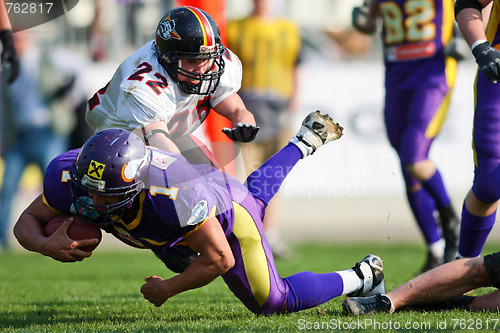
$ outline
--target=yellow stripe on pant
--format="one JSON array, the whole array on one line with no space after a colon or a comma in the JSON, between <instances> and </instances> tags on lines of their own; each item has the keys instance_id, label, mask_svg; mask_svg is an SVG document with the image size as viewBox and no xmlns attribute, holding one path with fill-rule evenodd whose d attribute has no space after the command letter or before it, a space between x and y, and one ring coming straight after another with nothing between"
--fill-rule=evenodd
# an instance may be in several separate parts
<instances>
[{"instance_id":1,"label":"yellow stripe on pant","mask_svg":"<svg viewBox=\"0 0 500 333\"><path fill-rule=\"evenodd\" d=\"M266 254L262 245L262 237L253 219L246 209L233 201L235 215L233 232L238 239L240 246L246 273L252 292L260 307L267 301L270 291L270 279L267 259Z\"/></svg>"}]
</instances>

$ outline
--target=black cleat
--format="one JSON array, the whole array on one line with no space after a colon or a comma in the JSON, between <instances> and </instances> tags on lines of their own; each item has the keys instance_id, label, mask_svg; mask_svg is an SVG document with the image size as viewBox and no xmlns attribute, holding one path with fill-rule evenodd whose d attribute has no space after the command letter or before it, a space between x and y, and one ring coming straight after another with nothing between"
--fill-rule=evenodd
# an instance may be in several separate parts
<instances>
[{"instance_id":1,"label":"black cleat","mask_svg":"<svg viewBox=\"0 0 500 333\"><path fill-rule=\"evenodd\" d=\"M421 273L424 273L437 267L443 264L444 262L443 257L436 257L429 251L428 253L427 260L422 269L421 268Z\"/></svg>"},{"instance_id":2,"label":"black cleat","mask_svg":"<svg viewBox=\"0 0 500 333\"><path fill-rule=\"evenodd\" d=\"M446 207L438 210L439 216L439 221L441 225L445 242L444 263L446 263L455 260L458 253L458 247L460 228L460 221L454 210L453 206L451 204Z\"/></svg>"},{"instance_id":3,"label":"black cleat","mask_svg":"<svg viewBox=\"0 0 500 333\"><path fill-rule=\"evenodd\" d=\"M347 314L356 315L367 315L375 313L383 312L390 313L395 312L391 300L385 295L381 294L377 294L372 296L366 297L352 297L345 300L342 305L344 310Z\"/></svg>"}]
</instances>

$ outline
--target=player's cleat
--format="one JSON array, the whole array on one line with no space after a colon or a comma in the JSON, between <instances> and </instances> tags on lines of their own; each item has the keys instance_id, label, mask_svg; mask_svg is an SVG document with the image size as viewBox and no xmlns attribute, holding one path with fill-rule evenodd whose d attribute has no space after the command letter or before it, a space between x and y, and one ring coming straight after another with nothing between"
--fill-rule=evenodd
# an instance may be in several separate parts
<instances>
[{"instance_id":1,"label":"player's cleat","mask_svg":"<svg viewBox=\"0 0 500 333\"><path fill-rule=\"evenodd\" d=\"M460 221L452 205L450 205L442 209L438 209L439 217L439 221L441 225L445 242L444 263L452 261L456 259L458 252L458 247L460 228Z\"/></svg>"},{"instance_id":2,"label":"player's cleat","mask_svg":"<svg viewBox=\"0 0 500 333\"><path fill-rule=\"evenodd\" d=\"M352 268L355 271L359 278L363 280L363 284L360 289L348 295L350 297L365 296L369 296L377 294L381 294L385 293L385 289L383 269L382 259L374 254L370 254Z\"/></svg>"},{"instance_id":3,"label":"player's cleat","mask_svg":"<svg viewBox=\"0 0 500 333\"><path fill-rule=\"evenodd\" d=\"M338 124L333 122L333 119L327 114L322 115L319 110L309 114L303 121L300 129L295 137L290 141L297 145L302 152L303 157L312 154L323 145L329 142L339 139L342 135L343 127Z\"/></svg>"},{"instance_id":4,"label":"player's cleat","mask_svg":"<svg viewBox=\"0 0 500 333\"><path fill-rule=\"evenodd\" d=\"M424 273L437 267L443 264L444 263L443 258L444 257L438 257L434 256L430 251L428 253L427 260L422 269L420 273Z\"/></svg>"},{"instance_id":5,"label":"player's cleat","mask_svg":"<svg viewBox=\"0 0 500 333\"><path fill-rule=\"evenodd\" d=\"M355 297L349 298L344 301L342 305L344 310L347 314L356 315L367 315L375 313L383 312L392 313L394 312L394 307L390 299L386 295L380 294L376 294L368 297Z\"/></svg>"}]
</instances>

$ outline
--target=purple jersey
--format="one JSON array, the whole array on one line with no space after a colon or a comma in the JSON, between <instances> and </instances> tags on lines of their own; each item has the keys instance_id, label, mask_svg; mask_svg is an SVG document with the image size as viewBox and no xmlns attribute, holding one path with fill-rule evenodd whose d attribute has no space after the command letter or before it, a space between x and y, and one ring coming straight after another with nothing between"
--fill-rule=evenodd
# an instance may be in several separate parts
<instances>
[{"instance_id":1,"label":"purple jersey","mask_svg":"<svg viewBox=\"0 0 500 333\"><path fill-rule=\"evenodd\" d=\"M418 1L408 0L377 0L379 11L383 18L383 25L382 38L384 46L386 73L386 88L413 89L420 86L439 85L446 85L445 67L446 63L446 58L444 54L444 49L453 36L454 17L453 12L453 0Z\"/></svg>"},{"instance_id":2,"label":"purple jersey","mask_svg":"<svg viewBox=\"0 0 500 333\"><path fill-rule=\"evenodd\" d=\"M234 222L233 196L237 196L240 201L244 201L249 196L253 198L248 191L239 181L216 169L205 165L192 165L183 157L159 150L152 147L148 147L152 155L152 160L146 181L146 189L139 195L135 209L128 210L135 215L129 216L125 215L121 221L106 229L127 244L146 248L167 247L182 241L183 237L197 229L210 216L217 216L226 235L231 233ZM43 190L44 200L47 205L59 211L77 213L81 215L87 215L84 211L76 211L71 197L69 177L69 170L77 155L80 150L72 150L54 159L47 169L44 181ZM85 192L80 195L86 196Z\"/></svg>"}]
</instances>

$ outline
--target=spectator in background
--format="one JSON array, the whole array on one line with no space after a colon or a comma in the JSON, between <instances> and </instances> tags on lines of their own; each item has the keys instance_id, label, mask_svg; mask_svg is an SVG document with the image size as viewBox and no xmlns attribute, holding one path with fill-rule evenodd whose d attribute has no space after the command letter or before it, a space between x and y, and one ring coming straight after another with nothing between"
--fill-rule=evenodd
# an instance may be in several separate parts
<instances>
[{"instance_id":1,"label":"spectator in background","mask_svg":"<svg viewBox=\"0 0 500 333\"><path fill-rule=\"evenodd\" d=\"M247 174L253 172L265 161L278 151L288 137L286 125L297 104L297 74L300 61L301 39L298 27L291 21L287 19L274 17L272 13L274 0L253 0L254 7L251 15L245 18L229 22L227 28L227 35L228 47L236 53L242 62L243 70L243 76L242 85L239 94L246 106L253 114L258 125L261 129L258 137L251 143L240 145ZM266 211L264 222L265 233L273 252L276 257L290 257L292 253L288 246L282 241L279 233L278 202L279 198L276 196Z\"/></svg>"},{"instance_id":2,"label":"spectator in background","mask_svg":"<svg viewBox=\"0 0 500 333\"><path fill-rule=\"evenodd\" d=\"M12 83L17 77L19 73L19 61L17 57L16 50L14 46L12 30L6 8L4 2L0 0L0 39L2 47L1 58L1 63L2 67L8 64L10 65L10 72L8 80L8 83Z\"/></svg>"},{"instance_id":3,"label":"spectator in background","mask_svg":"<svg viewBox=\"0 0 500 333\"><path fill-rule=\"evenodd\" d=\"M430 146L438 134L445 119L456 75L457 61L445 52L447 46L453 38L454 27L453 14L453 0L438 0L413 3L411 10L404 0L387 1L383 0L366 0L363 6L354 8L352 19L354 27L362 33L371 34L375 33L378 27L378 18L381 17L383 24L382 36L385 56L385 86L386 90L384 116L388 138L400 159L409 204L427 244L428 256L422 271L426 271L441 264L455 259L457 252L459 222L439 171L429 157ZM435 218L435 209L438 213Z\"/></svg>"},{"instance_id":4,"label":"spectator in background","mask_svg":"<svg viewBox=\"0 0 500 333\"><path fill-rule=\"evenodd\" d=\"M63 73L58 66L60 61L54 59L53 50L49 53L38 47L29 31L25 30L14 34L14 43L18 53L21 66L19 76L13 83L7 84L4 78L1 84L2 91L1 108L1 153L5 165L3 177L3 183L0 192L0 246L6 251L9 247L9 225L13 199L18 189L20 179L25 168L28 164L33 162L44 172L45 168L53 158L67 149L68 135L73 125L72 110L67 98L75 82L75 74Z\"/></svg>"}]
</instances>

